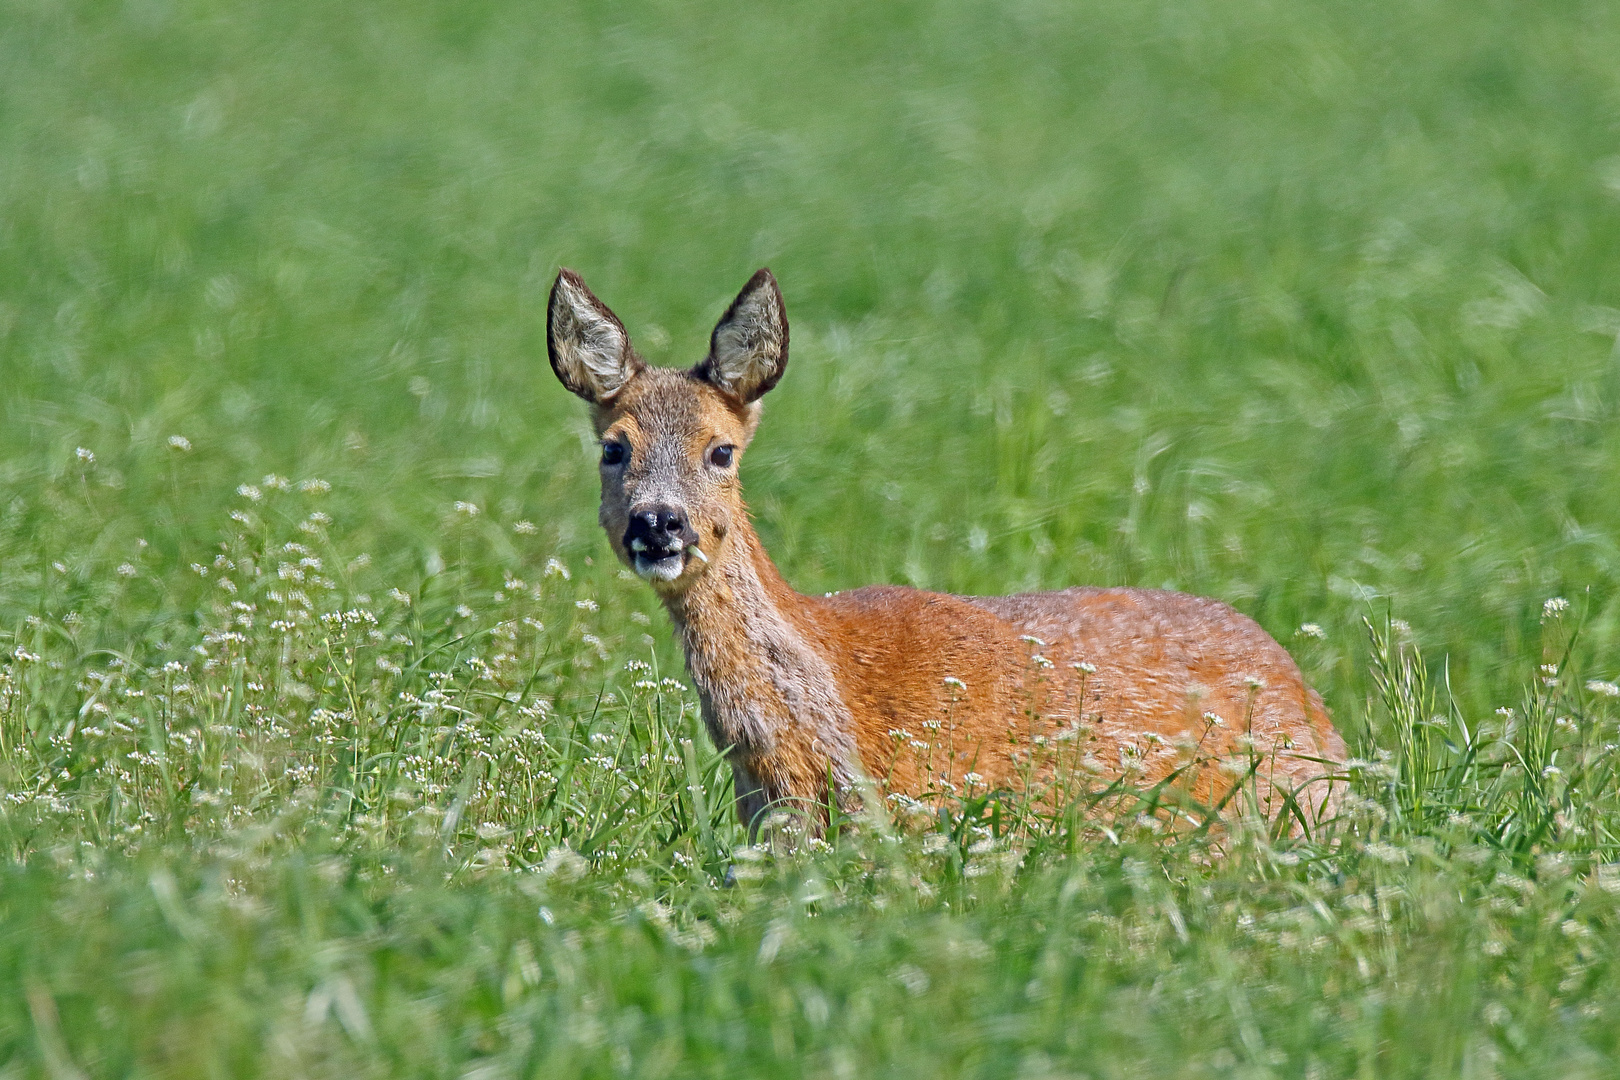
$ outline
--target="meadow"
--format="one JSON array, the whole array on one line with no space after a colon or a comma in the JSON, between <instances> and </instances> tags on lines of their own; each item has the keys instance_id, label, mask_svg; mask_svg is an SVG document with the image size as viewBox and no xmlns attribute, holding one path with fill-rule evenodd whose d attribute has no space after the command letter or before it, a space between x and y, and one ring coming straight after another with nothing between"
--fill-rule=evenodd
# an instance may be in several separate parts
<instances>
[{"instance_id":1,"label":"meadow","mask_svg":"<svg viewBox=\"0 0 1620 1080\"><path fill-rule=\"evenodd\" d=\"M1264 0L765 4L255 3L0 1L0 1077L1560 1077L1612 1076L1620 1065L1620 309L1620 9L1599 2ZM758 265L777 273L792 323L792 359L741 470L760 533L788 580L807 593L882 581L971 594L1116 583L1182 589L1232 602L1285 643L1323 694L1355 755L1343 817L1306 836L1250 813L1215 831L969 797L865 816L828 842L750 847L656 598L616 564L596 525L596 449L582 408L546 367L543 305L558 265L579 269L653 363L696 362L716 316Z\"/></svg>"}]
</instances>

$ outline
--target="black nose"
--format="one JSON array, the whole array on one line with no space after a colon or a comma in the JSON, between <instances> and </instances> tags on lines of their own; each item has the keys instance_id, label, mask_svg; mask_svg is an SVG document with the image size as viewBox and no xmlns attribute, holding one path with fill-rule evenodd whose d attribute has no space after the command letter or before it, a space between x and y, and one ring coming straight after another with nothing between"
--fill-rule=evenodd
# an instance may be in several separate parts
<instances>
[{"instance_id":1,"label":"black nose","mask_svg":"<svg viewBox=\"0 0 1620 1080\"><path fill-rule=\"evenodd\" d=\"M639 508L632 511L624 540L627 548L633 552L644 550L656 554L674 553L697 541L697 535L690 525L685 509L664 505Z\"/></svg>"}]
</instances>

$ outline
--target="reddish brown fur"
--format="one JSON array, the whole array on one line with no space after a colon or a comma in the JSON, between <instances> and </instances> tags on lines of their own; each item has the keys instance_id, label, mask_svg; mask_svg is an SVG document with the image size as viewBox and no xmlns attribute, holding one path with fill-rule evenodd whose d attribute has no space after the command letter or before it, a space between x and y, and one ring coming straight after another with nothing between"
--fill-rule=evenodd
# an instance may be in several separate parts
<instances>
[{"instance_id":1,"label":"reddish brown fur","mask_svg":"<svg viewBox=\"0 0 1620 1080\"><path fill-rule=\"evenodd\" d=\"M1326 797L1323 761L1343 761L1345 746L1289 654L1254 622L1221 602L1168 591L1090 588L1006 597L963 597L875 585L823 598L801 596L783 581L751 526L735 469L711 462L715 447L734 446L739 458L759 422L758 398L782 375L788 332L773 278L757 274L716 329L709 357L691 372L646 367L636 358L616 319L566 270L553 290L550 346L559 378L593 403L597 433L627 450L624 464L603 466L601 520L620 559L643 570L624 541L632 513L654 498L685 513L703 557L682 556L676 576L651 580L673 618L714 741L730 753L745 821L775 802L810 804L848 796L864 776L915 796L978 772L986 785L1015 785L1052 756L1061 736L1106 777L1128 771L1141 784L1176 775L1175 789L1210 806L1234 783L1219 768L1188 768L1191 759L1259 761L1261 799L1278 787L1301 792L1304 806L1318 809ZM600 339L561 340L568 326L594 315Z\"/></svg>"}]
</instances>

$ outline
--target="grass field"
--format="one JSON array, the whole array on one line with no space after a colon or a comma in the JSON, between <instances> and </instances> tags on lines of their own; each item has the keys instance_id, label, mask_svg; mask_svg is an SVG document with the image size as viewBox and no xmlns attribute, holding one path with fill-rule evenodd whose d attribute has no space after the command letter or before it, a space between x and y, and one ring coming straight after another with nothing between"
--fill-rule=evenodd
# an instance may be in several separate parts
<instances>
[{"instance_id":1,"label":"grass field","mask_svg":"<svg viewBox=\"0 0 1620 1080\"><path fill-rule=\"evenodd\" d=\"M1257 0L834 4L59 3L0 1L0 1077L1603 1077L1620 1067L1620 194L1620 8L1596 2ZM544 295L558 264L580 269L652 362L691 363L735 289L767 263L785 288L794 354L742 471L761 534L788 579L807 592L884 581L969 593L1100 583L1169 586L1226 599L1292 649L1353 746L1357 792L1341 822L1306 840L1248 819L1213 840L1063 814L982 818L965 802L776 855L749 848L652 592L617 569L595 523L595 454L583 413L544 362Z\"/></svg>"}]
</instances>

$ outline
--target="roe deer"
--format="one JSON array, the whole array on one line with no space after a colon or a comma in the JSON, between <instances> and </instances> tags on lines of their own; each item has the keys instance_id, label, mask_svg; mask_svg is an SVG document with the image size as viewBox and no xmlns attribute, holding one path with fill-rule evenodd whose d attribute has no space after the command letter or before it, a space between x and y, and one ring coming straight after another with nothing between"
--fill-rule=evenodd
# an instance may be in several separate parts
<instances>
[{"instance_id":1,"label":"roe deer","mask_svg":"<svg viewBox=\"0 0 1620 1080\"><path fill-rule=\"evenodd\" d=\"M781 379L788 357L788 326L777 282L767 269L756 273L714 327L707 356L690 370L648 367L633 350L623 325L572 270L563 269L549 294L547 329L549 360L562 385L590 403L600 444L601 522L618 557L654 588L668 609L698 692L707 729L732 764L741 818L753 829L763 809L783 802L814 806L853 799L867 780L913 795L955 784L1005 785L1028 773L1031 749L1048 735L1083 732L1091 770L1140 780L1212 807L1231 791L1242 768L1188 770L1189 762L1241 757L1268 802L1277 791L1304 817L1337 800L1314 783L1345 755L1343 742L1289 654L1257 624L1224 603L1169 591L1089 587L1005 597L963 597L879 584L817 598L796 593L780 576L754 531L741 496L738 465L760 422L760 398Z\"/></svg>"}]
</instances>

